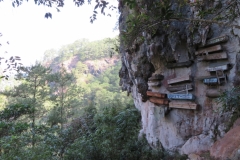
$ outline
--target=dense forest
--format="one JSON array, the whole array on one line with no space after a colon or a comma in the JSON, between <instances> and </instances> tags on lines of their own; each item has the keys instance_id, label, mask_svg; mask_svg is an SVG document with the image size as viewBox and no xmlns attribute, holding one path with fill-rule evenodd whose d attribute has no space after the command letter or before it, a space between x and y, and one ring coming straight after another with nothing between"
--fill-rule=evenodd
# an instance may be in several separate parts
<instances>
[{"instance_id":1,"label":"dense forest","mask_svg":"<svg viewBox=\"0 0 240 160\"><path fill-rule=\"evenodd\" d=\"M63 46L59 49L51 49L46 51L43 60L31 66L20 68L20 72L8 80L1 80L2 89L0 99L0 159L6 160L45 159L60 159L81 160L90 159L94 160L107 159L158 159L162 157L168 157L163 150L152 149L144 137L137 137L141 126L140 113L134 106L132 98L120 90L118 74L121 65L120 58L117 52L118 38L91 42L85 39L79 40L71 44Z\"/></svg>"}]
</instances>

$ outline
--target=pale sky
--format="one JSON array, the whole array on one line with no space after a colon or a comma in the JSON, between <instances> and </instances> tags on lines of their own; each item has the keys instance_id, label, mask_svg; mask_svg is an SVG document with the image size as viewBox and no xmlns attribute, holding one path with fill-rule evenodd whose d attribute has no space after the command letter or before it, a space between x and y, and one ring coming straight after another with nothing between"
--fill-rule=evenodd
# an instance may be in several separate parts
<instances>
[{"instance_id":1,"label":"pale sky","mask_svg":"<svg viewBox=\"0 0 240 160\"><path fill-rule=\"evenodd\" d=\"M112 12L112 17L102 16L99 15L97 20L91 25L90 20L94 6L86 5L79 7L74 6L73 0L65 0L65 7L60 8L61 12L57 12L55 8L51 8L35 5L33 1L25 2L22 6L15 8L12 7L11 1L7 0L4 2L0 2L0 32L4 36L0 37L0 42L2 45L0 48L0 56L5 55L21 56L23 64L27 65L35 63L35 60L41 58L45 50L53 48L59 48L63 45L72 43L76 40L83 38L86 38L90 40L99 40L108 37L113 37L118 35L118 31L112 32L118 19L117 14L113 15L116 12ZM53 16L52 19L43 18L46 12L51 12ZM6 50L9 53L5 53ZM114 1L117 3L117 0ZM8 40L9 46L7 43Z\"/></svg>"}]
</instances>

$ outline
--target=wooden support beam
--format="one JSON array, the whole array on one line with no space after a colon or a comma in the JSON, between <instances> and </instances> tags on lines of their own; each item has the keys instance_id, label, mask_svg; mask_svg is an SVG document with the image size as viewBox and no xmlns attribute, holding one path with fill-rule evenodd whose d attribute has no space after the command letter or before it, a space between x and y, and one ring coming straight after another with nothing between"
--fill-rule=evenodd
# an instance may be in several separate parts
<instances>
[{"instance_id":1,"label":"wooden support beam","mask_svg":"<svg viewBox=\"0 0 240 160\"><path fill-rule=\"evenodd\" d=\"M175 92L185 90L193 90L193 85L192 84L189 84L185 85L177 85L171 86L171 85L167 87L167 90L171 92Z\"/></svg>"},{"instance_id":2,"label":"wooden support beam","mask_svg":"<svg viewBox=\"0 0 240 160\"><path fill-rule=\"evenodd\" d=\"M172 63L167 63L166 67L169 69L176 68L186 67L190 67L193 63L193 61L188 61L184 62Z\"/></svg>"},{"instance_id":3,"label":"wooden support beam","mask_svg":"<svg viewBox=\"0 0 240 160\"><path fill-rule=\"evenodd\" d=\"M155 97L162 98L163 99L167 97L167 95L165 94L160 93L156 92L147 91L147 96Z\"/></svg>"},{"instance_id":4,"label":"wooden support beam","mask_svg":"<svg viewBox=\"0 0 240 160\"><path fill-rule=\"evenodd\" d=\"M160 81L164 79L164 76L160 74L156 74L154 75L147 80L149 81Z\"/></svg>"},{"instance_id":5,"label":"wooden support beam","mask_svg":"<svg viewBox=\"0 0 240 160\"><path fill-rule=\"evenodd\" d=\"M192 79L190 75L185 75L187 76L178 77L173 79L169 79L168 81L168 85L174 84L177 83L186 82L190 82Z\"/></svg>"},{"instance_id":6,"label":"wooden support beam","mask_svg":"<svg viewBox=\"0 0 240 160\"><path fill-rule=\"evenodd\" d=\"M169 103L168 99L161 99L154 97L149 97L149 101L155 104L160 105L168 105Z\"/></svg>"},{"instance_id":7,"label":"wooden support beam","mask_svg":"<svg viewBox=\"0 0 240 160\"><path fill-rule=\"evenodd\" d=\"M197 108L197 104L192 102L170 102L169 105L170 108L174 108L185 109L192 109L196 110Z\"/></svg>"},{"instance_id":8,"label":"wooden support beam","mask_svg":"<svg viewBox=\"0 0 240 160\"><path fill-rule=\"evenodd\" d=\"M206 55L198 56L198 61L206 61L221 60L228 59L227 53L223 51L224 52L215 53Z\"/></svg>"},{"instance_id":9,"label":"wooden support beam","mask_svg":"<svg viewBox=\"0 0 240 160\"><path fill-rule=\"evenodd\" d=\"M222 49L221 45L214 45L216 46L212 46L207 48L202 48L195 52L195 55L203 54L207 54L211 52L221 51Z\"/></svg>"},{"instance_id":10,"label":"wooden support beam","mask_svg":"<svg viewBox=\"0 0 240 160\"><path fill-rule=\"evenodd\" d=\"M229 38L227 35L225 35L217 37L207 40L205 45L204 46L202 45L198 46L200 47L204 47L217 44L225 42L227 42Z\"/></svg>"},{"instance_id":11,"label":"wooden support beam","mask_svg":"<svg viewBox=\"0 0 240 160\"><path fill-rule=\"evenodd\" d=\"M192 94L167 94L168 99L177 100L194 100L195 98L196 97Z\"/></svg>"}]
</instances>

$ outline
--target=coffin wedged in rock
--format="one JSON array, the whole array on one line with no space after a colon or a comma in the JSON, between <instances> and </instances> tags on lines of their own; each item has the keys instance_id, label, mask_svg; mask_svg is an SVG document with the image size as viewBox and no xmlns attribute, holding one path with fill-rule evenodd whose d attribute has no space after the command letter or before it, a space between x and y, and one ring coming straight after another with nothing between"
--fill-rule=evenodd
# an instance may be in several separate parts
<instances>
[{"instance_id":1,"label":"coffin wedged in rock","mask_svg":"<svg viewBox=\"0 0 240 160\"><path fill-rule=\"evenodd\" d=\"M184 91L189 90L193 90L193 85L191 84L188 84L184 85L171 85L166 88L168 91L173 92Z\"/></svg>"}]
</instances>

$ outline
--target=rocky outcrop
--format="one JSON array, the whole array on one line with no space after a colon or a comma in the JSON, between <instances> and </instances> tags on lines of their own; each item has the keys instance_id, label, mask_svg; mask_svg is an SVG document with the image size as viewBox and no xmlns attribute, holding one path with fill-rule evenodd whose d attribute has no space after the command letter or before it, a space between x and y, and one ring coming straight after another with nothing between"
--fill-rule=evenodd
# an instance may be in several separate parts
<instances>
[{"instance_id":1,"label":"rocky outcrop","mask_svg":"<svg viewBox=\"0 0 240 160\"><path fill-rule=\"evenodd\" d=\"M215 111L222 105L216 103L216 99L207 97L206 93L210 88L217 92L231 88L235 85L238 85L238 71L239 66L235 65L231 68L214 71L214 67L231 63L236 64L236 57L240 49L239 45L240 31L229 27L223 27L216 25L202 22L197 24L189 21L170 21L167 25L167 30L163 25L159 25L153 35L146 31L142 31L140 41L138 38L133 41L130 46L125 44L123 38L121 41L120 51L122 58L122 67L119 73L122 89L131 93L134 99L135 106L141 111L142 119L142 129L140 132L140 136L145 134L148 141L153 147L160 142L165 150L172 152L178 152L182 154L190 154L195 153L200 154L204 152L209 151L214 142L220 139L225 135L226 123L229 119L231 113L219 113ZM178 93L194 95L195 99L190 103L197 104L197 109L185 109L189 106L184 106L184 110L180 104L178 108L173 107L169 110L173 101L175 105L179 102L189 104L188 100L175 100L169 99L169 105L155 104L149 101L146 92L149 90L160 93L169 94L172 92L167 89L172 86L178 87L178 84L192 86L194 87ZM226 1L203 1L197 6L192 4L186 5L181 11L185 18L199 18L199 12L208 5L214 7ZM126 6L120 6L121 13L119 27L120 31L125 31L127 28L126 22L128 15L134 12ZM154 77L154 75L161 75L165 78L161 82L161 86L149 86L150 77ZM173 1L172 10L178 10L178 4ZM211 79L211 77L215 77L216 83ZM191 77L183 80L182 77ZM205 69L210 68L211 72ZM216 86L211 86L214 82ZM141 13L146 12L141 10Z\"/></svg>"},{"instance_id":2,"label":"rocky outcrop","mask_svg":"<svg viewBox=\"0 0 240 160\"><path fill-rule=\"evenodd\" d=\"M228 132L227 132L223 138L216 142L214 144L211 148L210 151L211 156L215 158L217 160L229 160L227 159L234 160L239 160L240 158L240 126L236 126Z\"/></svg>"}]
</instances>

